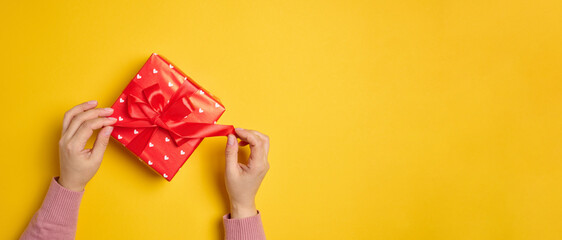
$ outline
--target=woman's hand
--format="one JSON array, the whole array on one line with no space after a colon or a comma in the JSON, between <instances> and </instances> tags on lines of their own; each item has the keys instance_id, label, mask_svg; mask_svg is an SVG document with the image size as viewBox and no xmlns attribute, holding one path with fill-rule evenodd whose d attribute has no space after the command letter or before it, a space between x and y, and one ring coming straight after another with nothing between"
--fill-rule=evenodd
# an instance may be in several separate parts
<instances>
[{"instance_id":1,"label":"woman's hand","mask_svg":"<svg viewBox=\"0 0 562 240\"><path fill-rule=\"evenodd\" d=\"M76 106L65 113L62 130L62 135L59 144L60 170L59 184L68 189L75 191L82 191L90 180L95 174L99 168L113 128L111 125L117 122L115 118L108 117L113 113L113 109L109 108L95 108L97 105L97 101L90 101ZM84 149L87 142L95 130L101 128L92 149Z\"/></svg>"},{"instance_id":2,"label":"woman's hand","mask_svg":"<svg viewBox=\"0 0 562 240\"><path fill-rule=\"evenodd\" d=\"M232 134L228 135L226 150L226 165L225 176L226 186L230 199L231 218L241 218L254 216L258 213L255 204L255 196L264 177L269 168L269 164L267 159L269 147L269 137L257 131L237 128L236 133L242 141L238 143L236 137ZM249 144L251 152L247 164L238 163L238 147Z\"/></svg>"}]
</instances>

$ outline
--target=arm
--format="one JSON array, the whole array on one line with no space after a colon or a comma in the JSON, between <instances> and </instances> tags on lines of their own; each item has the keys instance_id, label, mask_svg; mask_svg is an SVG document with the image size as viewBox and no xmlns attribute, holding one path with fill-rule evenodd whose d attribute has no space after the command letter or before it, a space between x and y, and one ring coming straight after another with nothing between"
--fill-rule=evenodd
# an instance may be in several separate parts
<instances>
[{"instance_id":1,"label":"arm","mask_svg":"<svg viewBox=\"0 0 562 240\"><path fill-rule=\"evenodd\" d=\"M34 215L20 239L74 239L79 208L83 193L83 191L77 192L69 190L63 187L53 178L51 181L50 186L41 207Z\"/></svg>"},{"instance_id":2,"label":"arm","mask_svg":"<svg viewBox=\"0 0 562 240\"><path fill-rule=\"evenodd\" d=\"M236 128L236 135L242 140L238 143L235 136L231 134L228 137L226 149L225 153L226 157L225 181L230 200L230 214L223 215L223 220L225 231L225 239L231 240L242 239L253 239L251 240L265 239L265 235L260 214L256 207L255 200L255 196L263 179L269 168L269 164L267 158L269 147L269 137L257 131ZM249 144L251 152L247 164L238 162L238 150L239 146L244 146Z\"/></svg>"},{"instance_id":3,"label":"arm","mask_svg":"<svg viewBox=\"0 0 562 240\"><path fill-rule=\"evenodd\" d=\"M97 102L92 101L78 105L66 113L63 122L62 135L59 143L60 165L60 176L51 180L50 186L41 207L34 215L20 239L74 239L76 230L79 209L85 186L98 170L112 130L111 124L115 123L115 119L105 117L111 115L113 109L95 109ZM102 128L92 149L84 149L87 142L94 130Z\"/></svg>"}]
</instances>

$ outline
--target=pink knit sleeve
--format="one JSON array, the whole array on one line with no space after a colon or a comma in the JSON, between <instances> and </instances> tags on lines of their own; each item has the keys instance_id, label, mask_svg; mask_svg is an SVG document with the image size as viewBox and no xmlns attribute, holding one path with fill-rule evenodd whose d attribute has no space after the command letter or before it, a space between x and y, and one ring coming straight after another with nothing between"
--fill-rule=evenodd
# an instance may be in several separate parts
<instances>
[{"instance_id":1,"label":"pink knit sleeve","mask_svg":"<svg viewBox=\"0 0 562 240\"><path fill-rule=\"evenodd\" d=\"M34 215L20 239L26 240L31 239L75 239L79 208L84 191L78 192L69 190L61 186L57 181L58 177L51 179L50 186L41 207Z\"/></svg>"},{"instance_id":2,"label":"pink knit sleeve","mask_svg":"<svg viewBox=\"0 0 562 240\"><path fill-rule=\"evenodd\" d=\"M266 239L261 219L261 215L258 210L258 214L255 216L245 218L235 219L231 219L229 214L223 215L223 220L225 232L225 240L262 240Z\"/></svg>"}]
</instances>

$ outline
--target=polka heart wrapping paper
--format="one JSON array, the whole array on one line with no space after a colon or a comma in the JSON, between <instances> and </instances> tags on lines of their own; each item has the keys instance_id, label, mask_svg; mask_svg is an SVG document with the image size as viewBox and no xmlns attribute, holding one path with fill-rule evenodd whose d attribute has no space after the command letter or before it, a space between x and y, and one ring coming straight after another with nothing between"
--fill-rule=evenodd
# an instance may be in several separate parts
<instances>
[{"instance_id":1,"label":"polka heart wrapping paper","mask_svg":"<svg viewBox=\"0 0 562 240\"><path fill-rule=\"evenodd\" d=\"M112 133L112 137L121 143L141 160L167 180L170 181L201 142L204 137L225 136L234 132L233 126L215 124L226 109L218 99L200 86L170 62L162 56L154 53L134 77L112 106L114 112L112 116L118 120Z\"/></svg>"}]
</instances>

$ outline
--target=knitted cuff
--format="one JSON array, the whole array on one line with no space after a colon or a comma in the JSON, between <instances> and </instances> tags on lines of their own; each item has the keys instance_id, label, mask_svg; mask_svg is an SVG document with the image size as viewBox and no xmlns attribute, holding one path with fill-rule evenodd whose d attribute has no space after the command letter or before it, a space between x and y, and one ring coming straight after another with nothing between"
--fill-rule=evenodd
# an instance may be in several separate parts
<instances>
[{"instance_id":1,"label":"knitted cuff","mask_svg":"<svg viewBox=\"0 0 562 240\"><path fill-rule=\"evenodd\" d=\"M261 215L258 210L258 214L254 216L245 218L233 219L230 218L230 214L223 215L223 220L225 232L225 238L228 240L236 240L240 239L251 240L260 240L265 239L265 235L261 219Z\"/></svg>"}]
</instances>

